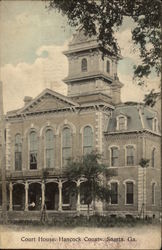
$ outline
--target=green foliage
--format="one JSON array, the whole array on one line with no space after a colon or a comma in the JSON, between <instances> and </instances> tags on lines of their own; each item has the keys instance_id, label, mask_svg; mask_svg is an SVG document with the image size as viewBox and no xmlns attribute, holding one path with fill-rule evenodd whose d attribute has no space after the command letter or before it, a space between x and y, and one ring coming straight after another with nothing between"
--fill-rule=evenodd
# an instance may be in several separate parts
<instances>
[{"instance_id":1,"label":"green foliage","mask_svg":"<svg viewBox=\"0 0 162 250\"><path fill-rule=\"evenodd\" d=\"M145 95L144 101L145 103L145 105L153 107L155 104L160 95L160 93L156 92L155 92L154 88L149 94Z\"/></svg>"},{"instance_id":2,"label":"green foliage","mask_svg":"<svg viewBox=\"0 0 162 250\"><path fill-rule=\"evenodd\" d=\"M132 38L135 44L139 46L140 56L142 60L142 65L139 65L135 70L135 76L139 77L140 78L143 76L147 76L151 73L151 69L154 68L158 75L160 72L160 38L161 34L160 25L161 4L160 2L155 0L156 1L145 0L140 3L138 7L136 4L136 9L134 15L133 13L132 17L135 22L136 26L133 30L132 33Z\"/></svg>"},{"instance_id":3,"label":"green foliage","mask_svg":"<svg viewBox=\"0 0 162 250\"><path fill-rule=\"evenodd\" d=\"M93 0L50 0L48 7L51 9L56 8L61 12L68 17L69 24L76 27L81 24L84 29L86 34L93 35L97 35L97 37L103 53L106 53L105 47L108 46L113 50L111 52L115 54L120 53L120 49L114 34L119 28L122 25L124 17L131 17L135 24L132 30L132 38L134 42L137 46L139 50L142 63L136 67L135 66L134 73L135 77L140 78L147 76L151 73L151 69L154 69L159 75L160 69L160 43L161 39L160 22L161 10L162 6L161 1L157 0L148 0L142 1L136 0L132 1L128 0L97 0L99 1Z\"/></svg>"},{"instance_id":4,"label":"green foliage","mask_svg":"<svg viewBox=\"0 0 162 250\"><path fill-rule=\"evenodd\" d=\"M159 222L156 220L151 219L153 218L149 218L146 220L141 219L137 218L123 218L121 217L113 218L109 216L102 216L96 215L90 216L89 220L86 219L88 218L82 215L78 216L57 216L55 215L50 221L44 225L42 225L40 221L34 221L28 220L30 221L24 220L14 221L10 221L9 227L13 228L13 226L15 230L20 230L20 228L24 229L24 227L28 229L29 231L29 227L32 228L40 228L41 230L42 226L45 228L47 227L49 230L49 227L53 228L54 227L61 227L65 228L65 227L69 228L80 227L98 227L102 228L113 227L124 227L122 226L131 227L155 224L153 225L159 225Z\"/></svg>"},{"instance_id":5,"label":"green foliage","mask_svg":"<svg viewBox=\"0 0 162 250\"><path fill-rule=\"evenodd\" d=\"M66 170L66 176L68 177L69 181L76 181L80 179L80 180L84 182L81 188L82 193L84 193L85 197L85 201L88 205L97 198L107 201L109 200L111 193L107 184L106 186L105 180L107 180L111 177L117 174L114 170L110 170L107 165L103 164L102 161L102 156L96 152L92 152L92 153L84 155L84 156L76 158L77 159L69 159ZM78 193L81 190L77 190Z\"/></svg>"},{"instance_id":6,"label":"green foliage","mask_svg":"<svg viewBox=\"0 0 162 250\"><path fill-rule=\"evenodd\" d=\"M79 216L75 216L58 218L54 218L53 223L51 223L51 225L54 224L55 226L68 227L98 227L102 228L111 227L121 227L125 226L130 227L134 227L138 225L148 224L152 224L153 222L151 218L144 220L137 218L132 217L128 218L118 217L113 217L115 218L108 216L94 215L90 216L89 221L85 216L81 215Z\"/></svg>"},{"instance_id":7,"label":"green foliage","mask_svg":"<svg viewBox=\"0 0 162 250\"><path fill-rule=\"evenodd\" d=\"M107 176L108 176L114 173L109 169L108 170L108 165L103 164L102 161L102 155L93 151L92 153L84 155L80 157L75 158L71 158L68 160L67 169L67 175L70 179L75 178L85 177L86 179L90 179L94 178L98 180L100 180L100 174L104 174Z\"/></svg>"}]
</instances>

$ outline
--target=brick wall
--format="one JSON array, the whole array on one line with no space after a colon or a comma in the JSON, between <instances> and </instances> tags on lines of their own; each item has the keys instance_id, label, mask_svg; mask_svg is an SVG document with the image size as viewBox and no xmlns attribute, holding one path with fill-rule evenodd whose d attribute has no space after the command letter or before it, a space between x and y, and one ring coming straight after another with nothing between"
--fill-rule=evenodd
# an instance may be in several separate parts
<instances>
[{"instance_id":1,"label":"brick wall","mask_svg":"<svg viewBox=\"0 0 162 250\"><path fill-rule=\"evenodd\" d=\"M10 169L14 170L14 139L16 134L19 133L23 136L23 169L27 169L28 168L27 164L28 160L28 136L31 129L36 129L37 133L38 131L39 146L38 159L39 157L38 166L39 169L43 168L45 159L44 158L44 132L46 127L52 127L55 135L54 140L55 138L54 148L56 149L54 153L55 159L55 167L60 169L61 163L61 132L64 126L68 125L72 128L73 134L72 136L73 144L72 152L73 156L82 155L82 139L81 128L87 125L91 125L94 130L94 148L99 148L101 143L102 138L97 139L97 137L102 137L99 131L100 125L98 118L98 114L94 111L85 111L80 113L71 112L61 113L63 114L44 115L29 117L19 121L15 120L16 121L10 121L10 130L8 131L10 140L10 145L8 145L7 151L11 153L10 164Z\"/></svg>"},{"instance_id":2,"label":"brick wall","mask_svg":"<svg viewBox=\"0 0 162 250\"><path fill-rule=\"evenodd\" d=\"M160 211L161 189L160 179L161 173L160 150L160 137L152 134L143 132L144 133L139 133L108 135L105 142L106 146L105 153L108 164L110 164L110 147L115 145L119 147L119 167L111 167L117 170L118 176L114 177L119 183L119 205L110 205L106 206L106 209L113 212L113 210L118 211L125 211L129 212L133 211L137 211L137 214L141 212L142 205L144 201L144 205L145 215L151 216L155 213L157 217ZM134 190L134 205L125 206L124 196L125 198L125 188L123 182L127 179L131 179L135 181ZM135 162L134 166L126 166L125 146L129 144L134 145L135 147ZM150 163L148 168L144 170L144 178L143 175L143 170L139 164L141 158L150 159ZM155 162L155 166L156 167L152 168L151 163L151 154L154 147L156 148ZM154 182L156 183L155 190L155 203L156 204L152 205L152 183Z\"/></svg>"}]
</instances>

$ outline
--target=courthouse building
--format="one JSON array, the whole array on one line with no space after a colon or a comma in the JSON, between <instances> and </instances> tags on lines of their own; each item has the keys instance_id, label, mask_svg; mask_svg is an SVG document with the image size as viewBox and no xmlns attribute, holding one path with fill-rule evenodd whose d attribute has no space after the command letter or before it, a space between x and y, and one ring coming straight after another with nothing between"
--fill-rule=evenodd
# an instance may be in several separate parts
<instances>
[{"instance_id":1,"label":"courthouse building","mask_svg":"<svg viewBox=\"0 0 162 250\"><path fill-rule=\"evenodd\" d=\"M66 192L69 184L64 173L65 166L68 158L88 153L95 149L103 155L104 161L110 169L115 169L118 174L108 181L113 194L109 203L96 201L96 210L102 214L113 216L140 216L144 212L146 216L159 218L160 214L161 185L160 180L161 175L160 152L160 130L157 112L144 104L131 102L121 103L121 89L123 85L118 78L117 65L120 58L112 55L111 51L103 58L102 53L95 37L86 37L82 30L77 31L64 54L68 58L69 68L68 76L64 80L68 88L67 96L62 95L50 89L46 89L35 98L24 97L24 106L19 109L8 112L5 117L6 173L9 216L25 216L29 218L40 211L45 203L49 213L85 213L87 206L84 201L84 195L79 193L75 197ZM142 158L149 159L149 166L143 169L139 164ZM78 188L85 184L77 179L73 184Z\"/></svg>"}]
</instances>

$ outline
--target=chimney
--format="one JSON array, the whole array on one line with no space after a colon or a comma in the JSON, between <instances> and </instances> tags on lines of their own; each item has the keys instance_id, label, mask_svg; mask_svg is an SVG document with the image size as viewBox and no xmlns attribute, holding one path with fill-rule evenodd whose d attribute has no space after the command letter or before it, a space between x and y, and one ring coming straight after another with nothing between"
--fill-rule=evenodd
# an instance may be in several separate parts
<instances>
[{"instance_id":1,"label":"chimney","mask_svg":"<svg viewBox=\"0 0 162 250\"><path fill-rule=\"evenodd\" d=\"M24 104L26 107L27 104L33 100L33 98L29 96L25 96L23 102L24 100Z\"/></svg>"}]
</instances>

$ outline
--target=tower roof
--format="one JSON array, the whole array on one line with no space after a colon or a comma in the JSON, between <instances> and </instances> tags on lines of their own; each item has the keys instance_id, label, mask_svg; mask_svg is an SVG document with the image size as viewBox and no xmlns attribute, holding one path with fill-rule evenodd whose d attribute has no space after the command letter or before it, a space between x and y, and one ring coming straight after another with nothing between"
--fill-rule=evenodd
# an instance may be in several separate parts
<instances>
[{"instance_id":1,"label":"tower roof","mask_svg":"<svg viewBox=\"0 0 162 250\"><path fill-rule=\"evenodd\" d=\"M91 49L101 48L101 46L98 41L97 36L98 35L91 35L91 36L84 31L83 27L79 27L76 32L73 34L72 39L69 43L69 47L68 50L63 52L64 54L68 56L69 54L81 51L85 51ZM107 46L107 52L108 50L111 54L112 56L113 52L111 48ZM123 58L119 54L115 56L115 57L119 59Z\"/></svg>"}]
</instances>

